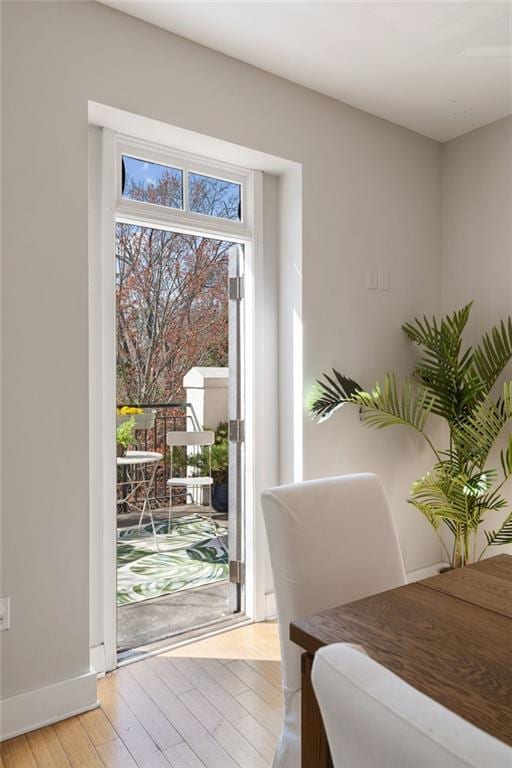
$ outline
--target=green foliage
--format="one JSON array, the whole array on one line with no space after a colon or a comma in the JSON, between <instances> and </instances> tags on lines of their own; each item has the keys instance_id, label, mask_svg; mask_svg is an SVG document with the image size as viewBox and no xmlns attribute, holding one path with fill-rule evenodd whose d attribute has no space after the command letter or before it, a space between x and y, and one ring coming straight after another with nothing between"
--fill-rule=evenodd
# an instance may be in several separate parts
<instances>
[{"instance_id":1,"label":"green foliage","mask_svg":"<svg viewBox=\"0 0 512 768\"><path fill-rule=\"evenodd\" d=\"M179 451L175 450L173 457L173 465L175 469L180 469L185 473L186 467L193 467L194 471L197 476L211 475L216 484L227 484L228 480L229 457L228 424L225 422L219 424L215 432L215 440L211 448L206 447L197 453L188 456L186 450ZM210 471L210 449L211 451L211 474Z\"/></svg>"},{"instance_id":2,"label":"green foliage","mask_svg":"<svg viewBox=\"0 0 512 768\"><path fill-rule=\"evenodd\" d=\"M437 462L428 473L413 484L408 501L425 516L436 532L444 525L453 537L453 549L448 555L452 566L462 565L475 558L476 534L487 512L503 510L508 504L499 491L512 474L512 433L500 455L502 475L487 466L490 453L496 445L512 416L512 380L504 384L501 396L493 398L492 389L512 357L512 321L510 317L484 335L480 344L474 348L463 346L463 333L469 319L472 303L439 320L424 317L402 325L406 335L421 351L411 378L398 385L394 374L389 373L369 391L336 370L316 382L308 403L309 413L320 422L327 419L342 405L358 406L362 423L380 429L395 425L406 426L421 435L433 451ZM485 531L487 545L480 554L489 546L512 543L512 511L497 530ZM439 417L447 424L449 437L446 446L434 447L427 430L431 415Z\"/></svg>"},{"instance_id":3,"label":"green foliage","mask_svg":"<svg viewBox=\"0 0 512 768\"><path fill-rule=\"evenodd\" d=\"M133 417L125 421L118 426L116 432L116 442L121 445L126 449L130 448L132 446L136 445L135 430L135 418Z\"/></svg>"}]
</instances>

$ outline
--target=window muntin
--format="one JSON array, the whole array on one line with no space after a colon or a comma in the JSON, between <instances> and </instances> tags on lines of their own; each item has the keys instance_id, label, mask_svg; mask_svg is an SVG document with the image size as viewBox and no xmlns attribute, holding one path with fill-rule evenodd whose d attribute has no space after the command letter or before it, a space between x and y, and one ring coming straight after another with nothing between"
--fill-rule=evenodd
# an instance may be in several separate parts
<instances>
[{"instance_id":1,"label":"window muntin","mask_svg":"<svg viewBox=\"0 0 512 768\"><path fill-rule=\"evenodd\" d=\"M165 207L177 209L183 209L183 171L177 168L122 154L122 197Z\"/></svg>"},{"instance_id":2,"label":"window muntin","mask_svg":"<svg viewBox=\"0 0 512 768\"><path fill-rule=\"evenodd\" d=\"M240 184L193 172L190 172L188 185L189 197L189 210L192 212L235 221L241 221L241 188Z\"/></svg>"}]
</instances>

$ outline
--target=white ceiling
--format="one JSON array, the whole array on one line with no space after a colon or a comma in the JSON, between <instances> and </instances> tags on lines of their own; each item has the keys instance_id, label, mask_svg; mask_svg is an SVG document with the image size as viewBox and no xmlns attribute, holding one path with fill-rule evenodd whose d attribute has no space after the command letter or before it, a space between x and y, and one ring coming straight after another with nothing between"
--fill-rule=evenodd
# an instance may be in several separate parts
<instances>
[{"instance_id":1,"label":"white ceiling","mask_svg":"<svg viewBox=\"0 0 512 768\"><path fill-rule=\"evenodd\" d=\"M243 61L439 140L444 141L512 113L512 2L352 2L180 2L144 0L99 0L110 6Z\"/></svg>"}]
</instances>

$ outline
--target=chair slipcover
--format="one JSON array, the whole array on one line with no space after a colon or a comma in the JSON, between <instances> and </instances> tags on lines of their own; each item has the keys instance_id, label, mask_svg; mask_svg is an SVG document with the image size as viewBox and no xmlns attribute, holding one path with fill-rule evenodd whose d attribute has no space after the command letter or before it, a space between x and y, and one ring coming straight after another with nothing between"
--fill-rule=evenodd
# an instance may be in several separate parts
<instances>
[{"instance_id":1,"label":"chair slipcover","mask_svg":"<svg viewBox=\"0 0 512 768\"><path fill-rule=\"evenodd\" d=\"M393 673L352 646L345 644L335 644L323 648L315 654L312 679L325 727L335 768L510 768L512 764L512 748L482 731L412 687Z\"/></svg>"},{"instance_id":2,"label":"chair slipcover","mask_svg":"<svg viewBox=\"0 0 512 768\"><path fill-rule=\"evenodd\" d=\"M305 482L271 489L262 494L262 503L272 565L281 650L285 713L284 727L274 758L274 768L300 768L300 698L301 678L300 665L301 649L289 640L289 623L298 618L405 584L406 579L397 536L385 494L379 479L373 474L359 474Z\"/></svg>"}]
</instances>

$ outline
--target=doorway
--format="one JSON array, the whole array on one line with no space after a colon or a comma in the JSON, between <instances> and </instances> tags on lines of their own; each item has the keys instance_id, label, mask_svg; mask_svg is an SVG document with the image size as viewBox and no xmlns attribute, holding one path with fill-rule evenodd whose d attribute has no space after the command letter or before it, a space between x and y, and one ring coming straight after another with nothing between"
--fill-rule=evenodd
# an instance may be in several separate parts
<instances>
[{"instance_id":1,"label":"doorway","mask_svg":"<svg viewBox=\"0 0 512 768\"><path fill-rule=\"evenodd\" d=\"M118 193L115 220L116 370L116 643L118 658L124 659L157 642L175 640L192 631L206 630L244 615L244 390L243 385L244 245L234 230L244 219L244 183L240 177L212 176L196 164L188 168L183 158L155 156L154 150L121 147L119 154Z\"/></svg>"}]
</instances>

